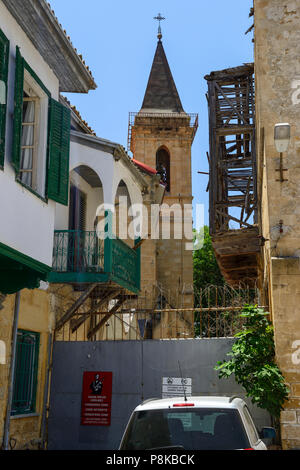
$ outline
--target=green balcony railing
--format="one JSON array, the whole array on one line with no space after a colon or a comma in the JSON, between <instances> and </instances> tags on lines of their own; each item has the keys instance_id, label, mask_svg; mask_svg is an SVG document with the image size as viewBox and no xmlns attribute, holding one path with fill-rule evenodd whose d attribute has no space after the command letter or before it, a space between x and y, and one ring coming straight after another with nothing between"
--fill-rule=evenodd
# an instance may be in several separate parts
<instances>
[{"instance_id":1,"label":"green balcony railing","mask_svg":"<svg viewBox=\"0 0 300 470\"><path fill-rule=\"evenodd\" d=\"M104 266L104 241L98 238L96 232L92 231L68 230L70 231L55 231L54 239L53 258L53 270L56 272L70 272L74 273L91 272L103 272Z\"/></svg>"},{"instance_id":2,"label":"green balcony railing","mask_svg":"<svg viewBox=\"0 0 300 470\"><path fill-rule=\"evenodd\" d=\"M111 278L121 285L130 289L132 286L134 291L140 290L140 248L134 250L128 246L125 242L118 238L107 238L105 241L105 271L109 271L111 274Z\"/></svg>"},{"instance_id":3,"label":"green balcony railing","mask_svg":"<svg viewBox=\"0 0 300 470\"><path fill-rule=\"evenodd\" d=\"M112 238L108 237L104 240L98 237L96 231L64 230L60 231L55 231L54 237L53 258L53 270L48 281L58 283L71 283L105 282L112 281L129 290L136 293L140 290L140 247L136 250L132 249L123 241L117 238Z\"/></svg>"}]
</instances>

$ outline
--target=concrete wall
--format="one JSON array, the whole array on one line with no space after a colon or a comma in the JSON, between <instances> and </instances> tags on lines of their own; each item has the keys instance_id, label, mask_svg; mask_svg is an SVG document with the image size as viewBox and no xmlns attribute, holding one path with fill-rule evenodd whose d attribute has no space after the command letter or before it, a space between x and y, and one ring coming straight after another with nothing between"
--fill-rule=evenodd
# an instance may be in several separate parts
<instances>
[{"instance_id":1,"label":"concrete wall","mask_svg":"<svg viewBox=\"0 0 300 470\"><path fill-rule=\"evenodd\" d=\"M271 311L275 329L275 339L277 360L291 391L289 399L281 416L283 448L300 447L300 361L299 356L300 334L300 290L299 286L300 276L300 220L299 216L300 186L300 64L299 60L300 48L300 13L298 0L254 0L255 22L255 68L256 90L256 115L259 199L262 207L261 214L262 235L267 239L264 250L264 268L261 276L268 287ZM280 157L274 145L274 124L287 121L291 127L291 139L288 151L283 153L283 176L286 181L279 182L279 171Z\"/></svg>"},{"instance_id":2,"label":"concrete wall","mask_svg":"<svg viewBox=\"0 0 300 470\"><path fill-rule=\"evenodd\" d=\"M234 339L211 339L209 340L157 340L113 342L57 342L54 346L53 369L50 404L50 413L48 425L49 437L48 446L49 450L110 450L117 449L125 427L132 411L142 400L153 397L161 397L162 389L162 376L180 377L178 361L180 361L183 376L192 378L192 395L243 395L242 391L232 378L228 380L220 380L214 368L217 361L225 358L226 354L231 348ZM111 427L80 426L81 395L83 371L100 371L113 372ZM253 407L247 400L258 428L270 424L269 415L264 411Z\"/></svg>"}]
</instances>

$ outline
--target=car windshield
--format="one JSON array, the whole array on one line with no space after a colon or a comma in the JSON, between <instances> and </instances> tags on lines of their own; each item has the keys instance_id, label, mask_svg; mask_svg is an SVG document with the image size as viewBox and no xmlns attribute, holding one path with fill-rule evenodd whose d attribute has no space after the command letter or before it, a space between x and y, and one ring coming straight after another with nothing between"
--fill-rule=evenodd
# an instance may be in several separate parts
<instances>
[{"instance_id":1,"label":"car windshield","mask_svg":"<svg viewBox=\"0 0 300 470\"><path fill-rule=\"evenodd\" d=\"M149 410L134 412L121 445L121 450L139 450L169 447L180 447L191 450L212 450L243 449L251 447L245 431L238 410L230 409L194 408L193 410L177 409Z\"/></svg>"}]
</instances>

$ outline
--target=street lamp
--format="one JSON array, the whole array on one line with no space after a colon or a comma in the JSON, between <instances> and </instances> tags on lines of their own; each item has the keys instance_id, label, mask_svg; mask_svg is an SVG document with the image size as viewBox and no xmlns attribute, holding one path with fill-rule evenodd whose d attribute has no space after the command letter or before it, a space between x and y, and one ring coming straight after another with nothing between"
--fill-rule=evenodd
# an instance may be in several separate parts
<instances>
[{"instance_id":1,"label":"street lamp","mask_svg":"<svg viewBox=\"0 0 300 470\"><path fill-rule=\"evenodd\" d=\"M290 124L288 123L277 123L279 124L275 124L274 132L274 136L275 146L278 152L281 153L287 151L289 145L290 139Z\"/></svg>"},{"instance_id":2,"label":"street lamp","mask_svg":"<svg viewBox=\"0 0 300 470\"><path fill-rule=\"evenodd\" d=\"M287 151L289 146L290 140L290 124L288 123L277 123L279 124L275 124L274 131L274 140L276 149L280 154L280 168L275 171L280 171L280 179L276 181L284 182L282 181L288 181L283 178L283 172L288 170L283 168L283 166L282 153Z\"/></svg>"}]
</instances>

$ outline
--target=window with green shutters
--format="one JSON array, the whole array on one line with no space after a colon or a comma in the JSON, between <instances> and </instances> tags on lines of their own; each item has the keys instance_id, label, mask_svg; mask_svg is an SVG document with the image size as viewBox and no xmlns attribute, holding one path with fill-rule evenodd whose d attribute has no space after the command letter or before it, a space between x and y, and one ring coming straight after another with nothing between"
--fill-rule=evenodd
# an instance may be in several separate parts
<instances>
[{"instance_id":1,"label":"window with green shutters","mask_svg":"<svg viewBox=\"0 0 300 470\"><path fill-rule=\"evenodd\" d=\"M15 372L14 380L13 397L11 414L16 415L32 413L36 411L36 398L37 388L38 366L39 349L40 339L40 334L35 332L20 330L18 330L17 337Z\"/></svg>"},{"instance_id":2,"label":"window with green shutters","mask_svg":"<svg viewBox=\"0 0 300 470\"><path fill-rule=\"evenodd\" d=\"M14 102L14 111L13 134L13 147L12 162L18 176L20 161L21 143L22 121L23 92L24 76L24 60L21 55L18 47L17 46L16 53L15 81Z\"/></svg>"},{"instance_id":3,"label":"window with green shutters","mask_svg":"<svg viewBox=\"0 0 300 470\"><path fill-rule=\"evenodd\" d=\"M69 164L70 142L70 129L71 117L70 110L55 100L51 99L50 101L51 105L50 116L49 151L48 189L48 197L64 205L68 205L69 181Z\"/></svg>"},{"instance_id":4,"label":"window with green shutters","mask_svg":"<svg viewBox=\"0 0 300 470\"><path fill-rule=\"evenodd\" d=\"M7 94L8 73L9 53L9 41L0 29L0 167L2 170L4 166L5 148L5 136L6 128Z\"/></svg>"},{"instance_id":5,"label":"window with green shutters","mask_svg":"<svg viewBox=\"0 0 300 470\"><path fill-rule=\"evenodd\" d=\"M70 127L71 115L70 110L52 98L50 93L21 55L19 48L16 50L15 101L13 143L13 152L12 159L18 181L41 197L51 199L62 204L68 205L69 158L70 142Z\"/></svg>"}]
</instances>

